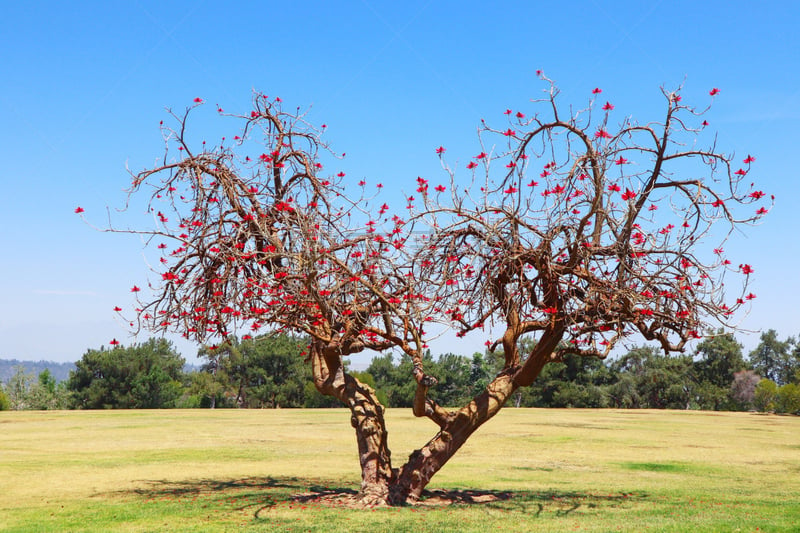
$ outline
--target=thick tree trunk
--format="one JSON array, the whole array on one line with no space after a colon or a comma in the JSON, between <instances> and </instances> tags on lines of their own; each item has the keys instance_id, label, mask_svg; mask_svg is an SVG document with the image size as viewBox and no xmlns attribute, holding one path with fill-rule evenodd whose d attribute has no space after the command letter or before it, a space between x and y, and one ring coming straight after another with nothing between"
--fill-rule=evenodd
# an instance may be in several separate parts
<instances>
[{"instance_id":1,"label":"thick tree trunk","mask_svg":"<svg viewBox=\"0 0 800 533\"><path fill-rule=\"evenodd\" d=\"M506 402L519 387L531 384L550 360L552 352L560 340L560 334L555 334L540 342L522 366L507 368L496 377L487 387L485 391L473 399L468 405L441 421L441 430L423 448L416 450L410 455L409 460L398 472L390 491L390 502L394 504L412 504L416 502L431 479L460 448L475 431L500 411Z\"/></svg>"},{"instance_id":2,"label":"thick tree trunk","mask_svg":"<svg viewBox=\"0 0 800 533\"><path fill-rule=\"evenodd\" d=\"M387 505L389 498L389 488L396 476L391 466L390 452L387 442L387 432L384 417L384 408L379 402L373 389L344 372L340 356L333 350L312 346L312 364L315 386L321 393L336 397L351 410L351 424L356 432L362 477L360 499L364 505Z\"/></svg>"},{"instance_id":3,"label":"thick tree trunk","mask_svg":"<svg viewBox=\"0 0 800 533\"><path fill-rule=\"evenodd\" d=\"M337 351L324 346L312 346L311 353L313 375L316 387L321 393L336 397L350 409L352 425L356 432L362 477L360 499L364 505L404 505L416 503L431 479L461 447L475 431L500 411L506 402L518 388L531 383L549 360L553 345L540 343L523 365L504 370L487 386L486 390L461 409L450 413L423 414L424 409L415 407L415 415L431 416L440 426L440 431L424 446L410 455L407 463L398 469L392 469L383 406L379 403L374 390L345 372ZM421 387L427 386L423 378Z\"/></svg>"},{"instance_id":4,"label":"thick tree trunk","mask_svg":"<svg viewBox=\"0 0 800 533\"><path fill-rule=\"evenodd\" d=\"M395 482L392 487L390 501L395 504L412 504L419 499L424 489L433 477L460 448L475 431L498 412L517 387L514 382L512 370L497 376L484 392L478 396L469 404L455 413L452 417L425 446L411 454L408 461L399 471Z\"/></svg>"}]
</instances>

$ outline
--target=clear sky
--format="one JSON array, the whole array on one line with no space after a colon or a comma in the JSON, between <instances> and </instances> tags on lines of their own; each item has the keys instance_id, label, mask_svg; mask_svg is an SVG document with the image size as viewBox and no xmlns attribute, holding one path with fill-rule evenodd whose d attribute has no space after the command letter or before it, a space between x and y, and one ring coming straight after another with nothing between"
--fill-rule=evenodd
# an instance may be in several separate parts
<instances>
[{"instance_id":1,"label":"clear sky","mask_svg":"<svg viewBox=\"0 0 800 533\"><path fill-rule=\"evenodd\" d=\"M228 111L247 112L253 88L283 99L287 106L312 106L310 120L328 125L327 141L348 157L340 164L349 175L410 188L416 176L445 179L433 150L443 144L450 160L467 160L477 149L475 132L481 118L501 125L505 108L532 109L528 101L542 93L534 71L541 69L562 88L561 102L584 106L592 88L599 87L620 113L643 121L658 120L665 106L659 88L684 85L684 102L706 105L710 88L720 88L708 120L717 132L720 150L757 157L751 173L763 191L776 195L776 204L763 223L734 238L725 251L733 262L753 264L752 289L758 296L742 327L756 331L773 328L783 337L800 333L795 309L800 289L798 232L800 228L797 132L800 108L800 1L639 1L563 0L559 2L393 1L217 2L197 1L0 2L0 186L0 358L69 361L116 338L127 344L133 340L112 309L133 306L132 284L146 285L148 271L137 239L94 231L73 212L83 206L87 220L102 227L124 204L130 178L125 167L139 171L163 154L158 125L168 107L181 110L199 96L209 104L193 123L201 133L216 104ZM483 346L458 346L433 343L434 353L450 350L467 355ZM747 352L758 343L758 334L738 335ZM196 346L178 342L179 350L192 363Z\"/></svg>"}]
</instances>

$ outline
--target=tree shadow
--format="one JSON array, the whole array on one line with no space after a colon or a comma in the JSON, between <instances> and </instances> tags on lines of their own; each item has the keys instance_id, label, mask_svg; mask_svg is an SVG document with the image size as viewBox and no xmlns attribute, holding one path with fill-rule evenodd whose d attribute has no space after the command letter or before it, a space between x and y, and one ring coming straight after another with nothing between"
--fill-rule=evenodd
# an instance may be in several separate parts
<instances>
[{"instance_id":1,"label":"tree shadow","mask_svg":"<svg viewBox=\"0 0 800 533\"><path fill-rule=\"evenodd\" d=\"M584 491L564 491L548 490L546 491L513 491L510 498L487 503L490 507L510 511L524 512L529 516L539 516L546 512L559 516L566 516L580 509L591 510L635 505L649 499L649 494L645 492L600 493Z\"/></svg>"},{"instance_id":2,"label":"tree shadow","mask_svg":"<svg viewBox=\"0 0 800 533\"><path fill-rule=\"evenodd\" d=\"M273 477L269 476L225 480L207 479L181 481L155 480L147 481L145 486L128 491L147 501L165 500L186 503L202 502L213 507L233 511L251 510L255 519L263 519L271 509L279 507L288 508L329 507L345 509L364 509L358 499L358 492L355 486L341 486L341 482L292 477ZM641 492L628 492L604 494L578 491L548 491L457 489L435 489L424 491L421 498L415 507L420 510L454 506L484 506L488 508L514 512L523 512L530 516L539 516L544 513L565 516L583 508L594 509L634 504L647 499L649 494Z\"/></svg>"}]
</instances>

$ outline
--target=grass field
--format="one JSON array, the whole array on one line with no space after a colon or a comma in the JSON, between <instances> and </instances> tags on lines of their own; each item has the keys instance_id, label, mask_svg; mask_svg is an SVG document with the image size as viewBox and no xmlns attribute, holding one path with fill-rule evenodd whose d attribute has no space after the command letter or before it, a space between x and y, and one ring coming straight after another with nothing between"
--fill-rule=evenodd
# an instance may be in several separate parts
<instances>
[{"instance_id":1,"label":"grass field","mask_svg":"<svg viewBox=\"0 0 800 533\"><path fill-rule=\"evenodd\" d=\"M506 409L481 429L434 479L429 489L453 491L486 503L420 506L412 508L355 510L318 503L318 496L357 489L359 477L354 436L345 410L200 410L73 412L0 412L0 531L347 531L482 532L493 531L800 531L800 418L737 413L657 411ZM429 421L414 419L406 409L387 412L393 458L397 464L436 430Z\"/></svg>"}]
</instances>

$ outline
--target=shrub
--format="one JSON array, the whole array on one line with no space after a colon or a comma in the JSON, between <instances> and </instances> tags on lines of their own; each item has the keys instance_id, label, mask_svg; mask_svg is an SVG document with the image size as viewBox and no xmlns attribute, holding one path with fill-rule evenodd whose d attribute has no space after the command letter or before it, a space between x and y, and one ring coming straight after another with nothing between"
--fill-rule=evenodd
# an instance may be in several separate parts
<instances>
[{"instance_id":1,"label":"shrub","mask_svg":"<svg viewBox=\"0 0 800 533\"><path fill-rule=\"evenodd\" d=\"M4 390L0 386L0 411L6 410L10 410L11 406L11 403L9 399Z\"/></svg>"}]
</instances>

